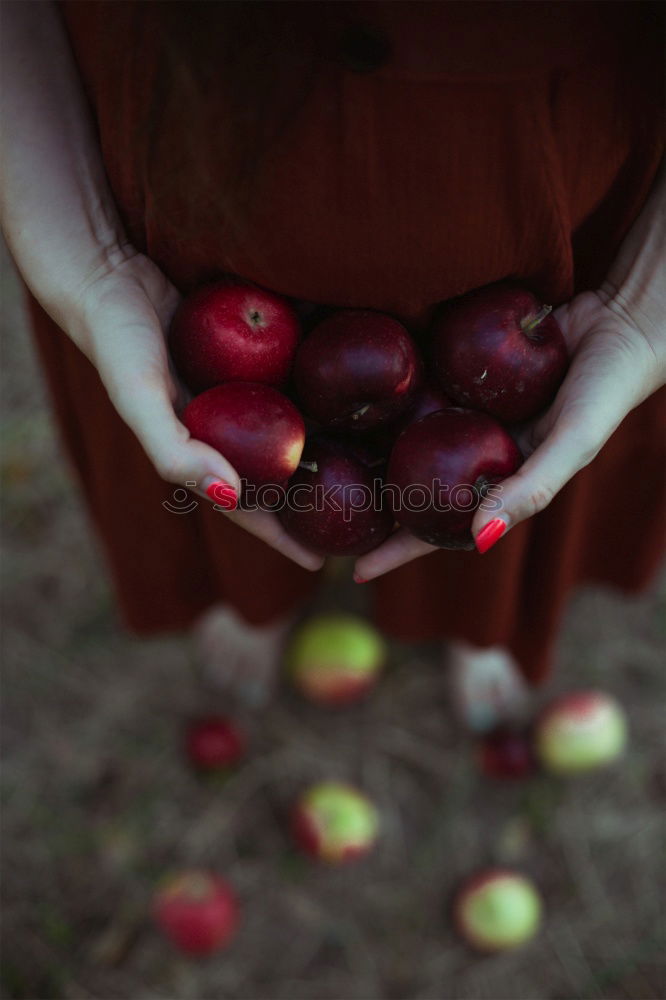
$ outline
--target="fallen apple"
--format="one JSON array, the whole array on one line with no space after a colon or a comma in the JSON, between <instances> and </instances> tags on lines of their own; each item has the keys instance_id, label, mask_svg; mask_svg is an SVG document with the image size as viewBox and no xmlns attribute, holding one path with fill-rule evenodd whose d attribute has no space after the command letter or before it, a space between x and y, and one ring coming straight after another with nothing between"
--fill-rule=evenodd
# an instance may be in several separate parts
<instances>
[{"instance_id":1,"label":"fallen apple","mask_svg":"<svg viewBox=\"0 0 666 1000\"><path fill-rule=\"evenodd\" d=\"M540 924L542 907L540 896L532 882L524 876L511 870L493 869L474 875L458 891L454 904L454 918L458 931L466 942L478 951L496 952L518 947L534 937Z\"/></svg>"},{"instance_id":2,"label":"fallen apple","mask_svg":"<svg viewBox=\"0 0 666 1000\"><path fill-rule=\"evenodd\" d=\"M339 430L367 430L392 421L409 406L420 377L421 364L416 345L403 325L390 316L369 310L340 310L319 323L299 346L294 365L294 380L298 396L305 412L322 425Z\"/></svg>"},{"instance_id":3,"label":"fallen apple","mask_svg":"<svg viewBox=\"0 0 666 1000\"><path fill-rule=\"evenodd\" d=\"M398 437L390 457L387 476L396 519L415 536L433 545L448 548L470 548L474 546L470 529L475 512L482 502L499 509L501 493L498 484L517 470L523 461L518 447L505 429L488 414L457 408L450 408L432 413L410 424Z\"/></svg>"},{"instance_id":4,"label":"fallen apple","mask_svg":"<svg viewBox=\"0 0 666 1000\"><path fill-rule=\"evenodd\" d=\"M237 726L229 719L223 716L209 715L191 720L187 726L185 736L185 747L187 756L191 764L199 771L226 771L238 764L245 754L245 738Z\"/></svg>"},{"instance_id":5,"label":"fallen apple","mask_svg":"<svg viewBox=\"0 0 666 1000\"><path fill-rule=\"evenodd\" d=\"M298 468L288 483L287 500L279 512L279 518L288 533L307 548L323 555L360 555L376 547L389 535L394 523L393 514L384 503L380 493L381 481L371 466L358 451L344 441L329 435L319 434L308 439Z\"/></svg>"},{"instance_id":6,"label":"fallen apple","mask_svg":"<svg viewBox=\"0 0 666 1000\"><path fill-rule=\"evenodd\" d=\"M305 429L302 417L292 402L276 389L259 383L229 382L210 389L193 399L184 410L181 419L193 437L206 443L221 453L233 466L241 479L255 486L285 483L297 468L305 441Z\"/></svg>"},{"instance_id":7,"label":"fallen apple","mask_svg":"<svg viewBox=\"0 0 666 1000\"><path fill-rule=\"evenodd\" d=\"M488 777L500 779L521 779L529 776L535 772L535 761L531 741L526 731L501 727L484 736L479 742L479 765L482 772Z\"/></svg>"},{"instance_id":8,"label":"fallen apple","mask_svg":"<svg viewBox=\"0 0 666 1000\"><path fill-rule=\"evenodd\" d=\"M590 770L609 764L618 758L624 750L627 742L627 729L625 713L620 705L612 696L600 691L585 691L566 695L554 701L539 717L535 730L535 744L538 757L548 771L562 775L573 774Z\"/></svg>"},{"instance_id":9,"label":"fallen apple","mask_svg":"<svg viewBox=\"0 0 666 1000\"><path fill-rule=\"evenodd\" d=\"M192 956L206 956L223 949L229 942L236 930L239 919L239 909L235 894L229 885L215 873L199 870L189 870L177 874L166 880L156 895L153 906L154 919L167 938L181 951Z\"/></svg>"},{"instance_id":10,"label":"fallen apple","mask_svg":"<svg viewBox=\"0 0 666 1000\"><path fill-rule=\"evenodd\" d=\"M514 285L496 284L472 291L443 305L432 327L432 359L435 372L445 391L460 405L482 410L507 423L524 421L535 416L552 401L569 365L567 348L560 328L549 307L543 306L532 293Z\"/></svg>"},{"instance_id":11,"label":"fallen apple","mask_svg":"<svg viewBox=\"0 0 666 1000\"><path fill-rule=\"evenodd\" d=\"M340 782L328 781L313 786L298 800L292 812L291 823L292 834L298 847L307 854L332 864L339 864L354 860L368 853L374 845L379 831L379 815L373 803L362 792L351 786Z\"/></svg>"},{"instance_id":12,"label":"fallen apple","mask_svg":"<svg viewBox=\"0 0 666 1000\"><path fill-rule=\"evenodd\" d=\"M360 617L344 614L330 614L313 617L296 631L287 649L286 666L289 677L301 694L315 703L332 706L342 706L359 700L374 686L383 667L387 656L386 644L379 633Z\"/></svg>"},{"instance_id":13,"label":"fallen apple","mask_svg":"<svg viewBox=\"0 0 666 1000\"><path fill-rule=\"evenodd\" d=\"M287 379L299 339L300 327L295 311L281 296L249 284L221 281L196 290L184 299L174 316L170 329L169 346L177 369L192 391L199 392L227 381L259 382L278 386Z\"/></svg>"}]
</instances>

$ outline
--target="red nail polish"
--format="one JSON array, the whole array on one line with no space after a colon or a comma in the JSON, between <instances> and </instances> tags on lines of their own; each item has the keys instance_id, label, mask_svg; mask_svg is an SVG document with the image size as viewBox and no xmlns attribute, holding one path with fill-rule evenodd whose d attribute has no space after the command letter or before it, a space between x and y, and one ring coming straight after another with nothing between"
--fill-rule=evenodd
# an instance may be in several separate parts
<instances>
[{"instance_id":1,"label":"red nail polish","mask_svg":"<svg viewBox=\"0 0 666 1000\"><path fill-rule=\"evenodd\" d=\"M476 537L475 544L478 552L482 554L488 551L503 535L506 531L508 526L502 519L495 518L483 527Z\"/></svg>"},{"instance_id":2,"label":"red nail polish","mask_svg":"<svg viewBox=\"0 0 666 1000\"><path fill-rule=\"evenodd\" d=\"M358 584L362 584L368 582L368 580L364 578L362 578L355 573L354 572L353 577L354 582Z\"/></svg>"},{"instance_id":3,"label":"red nail polish","mask_svg":"<svg viewBox=\"0 0 666 1000\"><path fill-rule=\"evenodd\" d=\"M238 496L233 487L221 480L211 484L206 490L207 495L216 505L225 510L235 510L238 504Z\"/></svg>"}]
</instances>

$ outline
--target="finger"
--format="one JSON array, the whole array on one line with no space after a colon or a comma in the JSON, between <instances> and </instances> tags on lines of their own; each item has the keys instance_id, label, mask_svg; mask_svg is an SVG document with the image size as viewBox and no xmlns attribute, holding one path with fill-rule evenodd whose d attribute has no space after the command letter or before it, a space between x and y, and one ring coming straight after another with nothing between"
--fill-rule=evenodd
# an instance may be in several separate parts
<instances>
[{"instance_id":1,"label":"finger","mask_svg":"<svg viewBox=\"0 0 666 1000\"><path fill-rule=\"evenodd\" d=\"M516 473L493 489L493 505L483 505L476 513L472 526L472 533L479 551L484 552L512 527L544 509L567 482L595 456L601 446L589 447L583 443L575 426L568 425L554 430L541 446L537 448Z\"/></svg>"},{"instance_id":2,"label":"finger","mask_svg":"<svg viewBox=\"0 0 666 1000\"><path fill-rule=\"evenodd\" d=\"M314 571L321 569L324 564L324 558L301 545L288 535L275 514L265 511L249 511L236 510L226 515L235 523L299 565L307 570Z\"/></svg>"},{"instance_id":3,"label":"finger","mask_svg":"<svg viewBox=\"0 0 666 1000\"><path fill-rule=\"evenodd\" d=\"M416 558L435 551L436 547L418 539L405 529L398 529L389 539L375 549L361 557L356 562L353 575L358 582L366 582L384 574Z\"/></svg>"}]
</instances>

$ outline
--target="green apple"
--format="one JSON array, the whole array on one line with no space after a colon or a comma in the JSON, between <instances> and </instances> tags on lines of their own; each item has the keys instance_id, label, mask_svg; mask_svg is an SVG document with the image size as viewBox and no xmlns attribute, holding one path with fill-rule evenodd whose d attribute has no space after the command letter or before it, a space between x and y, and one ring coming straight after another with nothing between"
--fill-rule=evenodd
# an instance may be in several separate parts
<instances>
[{"instance_id":1,"label":"green apple","mask_svg":"<svg viewBox=\"0 0 666 1000\"><path fill-rule=\"evenodd\" d=\"M377 809L367 796L354 787L341 782L327 781L315 785L306 791L297 802L292 813L292 834L298 847L307 854L333 864L351 861L367 853L373 847L379 832L379 817Z\"/></svg>"},{"instance_id":2,"label":"green apple","mask_svg":"<svg viewBox=\"0 0 666 1000\"><path fill-rule=\"evenodd\" d=\"M386 645L380 634L361 618L346 614L330 614L315 617L300 627L294 635L287 650L286 667L292 682L301 693L310 700L323 705L336 706L346 705L363 697L376 682L386 659Z\"/></svg>"},{"instance_id":3,"label":"green apple","mask_svg":"<svg viewBox=\"0 0 666 1000\"><path fill-rule=\"evenodd\" d=\"M537 754L546 769L556 774L567 775L591 770L614 761L622 754L627 742L627 729L625 713L617 701L607 693L597 691L571 693L556 700L542 713L535 730L535 745Z\"/></svg>"},{"instance_id":4,"label":"green apple","mask_svg":"<svg viewBox=\"0 0 666 1000\"><path fill-rule=\"evenodd\" d=\"M519 873L503 869L491 869L474 876L463 885L457 894L454 906L454 918L458 929L465 941L477 950L489 952L502 951L521 946L534 937L540 924L542 908L540 895L531 881Z\"/></svg>"}]
</instances>

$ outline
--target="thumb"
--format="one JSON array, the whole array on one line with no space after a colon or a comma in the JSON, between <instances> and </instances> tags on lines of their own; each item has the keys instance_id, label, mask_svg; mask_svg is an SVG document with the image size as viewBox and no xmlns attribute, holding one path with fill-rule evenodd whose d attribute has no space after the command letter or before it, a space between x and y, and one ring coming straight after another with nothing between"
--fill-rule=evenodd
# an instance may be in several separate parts
<instances>
[{"instance_id":1,"label":"thumb","mask_svg":"<svg viewBox=\"0 0 666 1000\"><path fill-rule=\"evenodd\" d=\"M586 444L577 426L569 424L563 427L556 427L538 448L534 451L517 472L493 489L493 495L499 505L493 511L489 505L482 505L473 518L472 531L478 551L484 553L512 527L544 509L569 480L595 457L600 447Z\"/></svg>"},{"instance_id":2,"label":"thumb","mask_svg":"<svg viewBox=\"0 0 666 1000\"><path fill-rule=\"evenodd\" d=\"M235 508L240 492L240 479L232 465L212 447L191 437L189 431L178 419L174 410L167 380L146 378L133 381L132 392L119 394L114 400L118 412L135 434L161 478L170 483L186 485L200 493L207 493L210 497L229 509ZM223 486L211 489L220 482ZM225 486L233 490L234 497Z\"/></svg>"}]
</instances>

